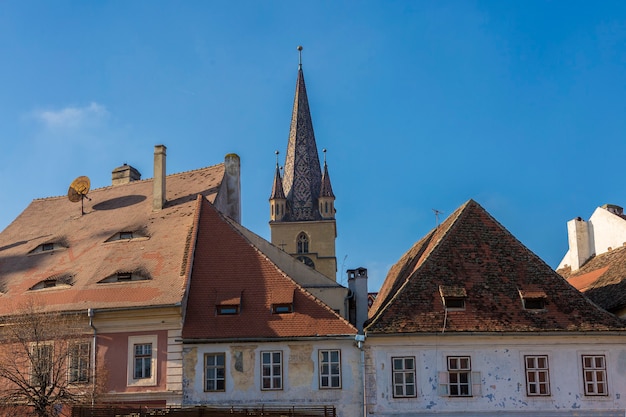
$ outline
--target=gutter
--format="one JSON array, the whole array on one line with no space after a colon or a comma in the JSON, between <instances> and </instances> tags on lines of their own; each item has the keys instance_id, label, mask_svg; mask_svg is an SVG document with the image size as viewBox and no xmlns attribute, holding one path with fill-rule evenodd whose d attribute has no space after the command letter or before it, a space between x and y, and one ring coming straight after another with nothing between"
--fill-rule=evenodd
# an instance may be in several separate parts
<instances>
[{"instance_id":1,"label":"gutter","mask_svg":"<svg viewBox=\"0 0 626 417\"><path fill-rule=\"evenodd\" d=\"M96 353L97 345L97 330L93 322L95 314L95 309L89 308L87 312L89 319L89 325L93 330L93 337L91 353L91 361L92 367L91 371L92 387L91 404L93 408L95 402L96 380L96 368L97 370L96 361L97 357Z\"/></svg>"},{"instance_id":2,"label":"gutter","mask_svg":"<svg viewBox=\"0 0 626 417\"><path fill-rule=\"evenodd\" d=\"M260 342L275 342L296 341L327 340L354 340L354 334L346 334L344 335L321 335L297 337L261 337L239 338L235 337L231 338L204 338L200 339L192 338L187 338L175 339L176 342L180 342L188 344L215 343L237 343Z\"/></svg>"}]
</instances>

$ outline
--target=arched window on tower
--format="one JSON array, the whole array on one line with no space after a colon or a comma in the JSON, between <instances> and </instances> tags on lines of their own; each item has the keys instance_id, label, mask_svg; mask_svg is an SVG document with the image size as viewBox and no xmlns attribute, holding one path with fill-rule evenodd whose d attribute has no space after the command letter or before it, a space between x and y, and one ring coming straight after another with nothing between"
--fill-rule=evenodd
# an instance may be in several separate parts
<instances>
[{"instance_id":1,"label":"arched window on tower","mask_svg":"<svg viewBox=\"0 0 626 417\"><path fill-rule=\"evenodd\" d=\"M302 232L298 235L297 240L297 253L308 253L309 251L309 239L307 235L303 232Z\"/></svg>"}]
</instances>

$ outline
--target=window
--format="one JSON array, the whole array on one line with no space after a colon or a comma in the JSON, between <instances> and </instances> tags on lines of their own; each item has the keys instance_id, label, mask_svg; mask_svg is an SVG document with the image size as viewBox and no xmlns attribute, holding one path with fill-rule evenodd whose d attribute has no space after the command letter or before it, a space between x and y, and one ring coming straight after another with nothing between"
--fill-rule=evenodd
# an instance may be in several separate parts
<instances>
[{"instance_id":1,"label":"window","mask_svg":"<svg viewBox=\"0 0 626 417\"><path fill-rule=\"evenodd\" d=\"M128 353L127 382L128 386L153 386L157 384L157 342L158 340L156 335L147 335L145 336L129 336L128 341Z\"/></svg>"},{"instance_id":2,"label":"window","mask_svg":"<svg viewBox=\"0 0 626 417\"><path fill-rule=\"evenodd\" d=\"M545 299L541 298L526 298L528 299L524 299L524 308L527 310L541 310L545 309Z\"/></svg>"},{"instance_id":3,"label":"window","mask_svg":"<svg viewBox=\"0 0 626 417\"><path fill-rule=\"evenodd\" d=\"M69 364L69 383L85 383L89 382L90 360L90 344L85 342L86 343L76 343L70 347Z\"/></svg>"},{"instance_id":4,"label":"window","mask_svg":"<svg viewBox=\"0 0 626 417\"><path fill-rule=\"evenodd\" d=\"M442 298L444 306L447 310L465 310L465 301L467 297L467 293L464 287L458 286L440 286L439 288L440 294Z\"/></svg>"},{"instance_id":5,"label":"window","mask_svg":"<svg viewBox=\"0 0 626 417\"><path fill-rule=\"evenodd\" d=\"M128 240L133 239L133 232L129 232L127 231L125 232L120 232L119 235L119 239L122 240Z\"/></svg>"},{"instance_id":6,"label":"window","mask_svg":"<svg viewBox=\"0 0 626 417\"><path fill-rule=\"evenodd\" d=\"M150 277L148 273L144 271L125 271L121 272L118 272L103 279L98 282L99 283L129 282L133 281L137 281L150 280Z\"/></svg>"},{"instance_id":7,"label":"window","mask_svg":"<svg viewBox=\"0 0 626 417\"><path fill-rule=\"evenodd\" d=\"M263 390L278 390L282 389L282 351L268 351L266 352L261 352L261 362L262 370L261 374L262 381L261 386Z\"/></svg>"},{"instance_id":8,"label":"window","mask_svg":"<svg viewBox=\"0 0 626 417\"><path fill-rule=\"evenodd\" d=\"M408 397L416 397L416 388L415 383L416 379L415 364L415 357L394 357L392 360L392 373L393 397L397 398Z\"/></svg>"},{"instance_id":9,"label":"window","mask_svg":"<svg viewBox=\"0 0 626 417\"><path fill-rule=\"evenodd\" d=\"M285 303L283 304L273 304L272 307L272 313L275 314L284 314L293 312L293 304L289 303Z\"/></svg>"},{"instance_id":10,"label":"window","mask_svg":"<svg viewBox=\"0 0 626 417\"><path fill-rule=\"evenodd\" d=\"M459 298L447 297L449 298L445 298L445 305L447 309L454 309L461 310L465 309L465 299L463 298Z\"/></svg>"},{"instance_id":11,"label":"window","mask_svg":"<svg viewBox=\"0 0 626 417\"><path fill-rule=\"evenodd\" d=\"M470 357L448 357L448 376L449 396L471 396L470 386L471 388L471 372Z\"/></svg>"},{"instance_id":12,"label":"window","mask_svg":"<svg viewBox=\"0 0 626 417\"><path fill-rule=\"evenodd\" d=\"M217 308L217 314L220 315L237 315L239 312L239 306L237 305L218 305Z\"/></svg>"},{"instance_id":13,"label":"window","mask_svg":"<svg viewBox=\"0 0 626 417\"><path fill-rule=\"evenodd\" d=\"M53 359L53 345L49 344L37 344L32 346L31 371L31 383L36 386L41 387L45 387L50 386L52 381Z\"/></svg>"},{"instance_id":14,"label":"window","mask_svg":"<svg viewBox=\"0 0 626 417\"><path fill-rule=\"evenodd\" d=\"M603 355L582 355L582 361L583 377L585 389L585 395L590 396L608 396L605 356Z\"/></svg>"},{"instance_id":15,"label":"window","mask_svg":"<svg viewBox=\"0 0 626 417\"><path fill-rule=\"evenodd\" d=\"M220 391L225 391L225 353L209 353L205 355L205 391L209 392Z\"/></svg>"},{"instance_id":16,"label":"window","mask_svg":"<svg viewBox=\"0 0 626 417\"><path fill-rule=\"evenodd\" d=\"M302 232L298 235L297 240L297 253L308 253L309 251L309 239L307 235L303 232Z\"/></svg>"},{"instance_id":17,"label":"window","mask_svg":"<svg viewBox=\"0 0 626 417\"><path fill-rule=\"evenodd\" d=\"M319 350L319 367L320 388L329 389L341 388L341 359L340 350Z\"/></svg>"},{"instance_id":18,"label":"window","mask_svg":"<svg viewBox=\"0 0 626 417\"><path fill-rule=\"evenodd\" d=\"M152 374L152 343L145 343L143 344L135 344L134 347L135 354L134 355L134 378L139 379L150 378Z\"/></svg>"},{"instance_id":19,"label":"window","mask_svg":"<svg viewBox=\"0 0 626 417\"><path fill-rule=\"evenodd\" d=\"M548 356L525 356L527 394L530 396L550 396L548 360Z\"/></svg>"},{"instance_id":20,"label":"window","mask_svg":"<svg viewBox=\"0 0 626 417\"><path fill-rule=\"evenodd\" d=\"M41 245L41 250L44 251L52 251L54 248L54 243L45 243Z\"/></svg>"}]
</instances>

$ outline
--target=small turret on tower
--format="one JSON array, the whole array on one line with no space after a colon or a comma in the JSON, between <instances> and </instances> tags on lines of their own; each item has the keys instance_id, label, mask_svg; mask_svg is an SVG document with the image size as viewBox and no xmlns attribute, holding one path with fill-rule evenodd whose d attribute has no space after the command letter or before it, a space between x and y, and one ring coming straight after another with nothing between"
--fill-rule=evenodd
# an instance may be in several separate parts
<instances>
[{"instance_id":1,"label":"small turret on tower","mask_svg":"<svg viewBox=\"0 0 626 417\"><path fill-rule=\"evenodd\" d=\"M318 199L319 203L319 210L320 214L323 219L333 219L335 215L335 210L334 205L335 197L331 185L330 178L326 161L326 149L323 149L324 157L324 168L322 176L320 195Z\"/></svg>"},{"instance_id":2,"label":"small turret on tower","mask_svg":"<svg viewBox=\"0 0 626 417\"><path fill-rule=\"evenodd\" d=\"M269 201L270 201L270 221L278 221L282 220L285 216L286 210L286 198L284 193L278 160L279 151L276 151L276 169L272 191Z\"/></svg>"}]
</instances>

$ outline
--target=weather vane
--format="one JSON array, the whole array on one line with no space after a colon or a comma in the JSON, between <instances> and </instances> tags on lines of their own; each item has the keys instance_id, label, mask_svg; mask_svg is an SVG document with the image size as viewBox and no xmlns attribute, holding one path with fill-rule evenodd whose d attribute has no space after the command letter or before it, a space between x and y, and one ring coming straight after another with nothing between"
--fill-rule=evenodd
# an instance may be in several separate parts
<instances>
[{"instance_id":1,"label":"weather vane","mask_svg":"<svg viewBox=\"0 0 626 417\"><path fill-rule=\"evenodd\" d=\"M297 49L299 52L299 69L303 68L302 67L302 52L303 48L300 44L297 48Z\"/></svg>"}]
</instances>

